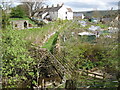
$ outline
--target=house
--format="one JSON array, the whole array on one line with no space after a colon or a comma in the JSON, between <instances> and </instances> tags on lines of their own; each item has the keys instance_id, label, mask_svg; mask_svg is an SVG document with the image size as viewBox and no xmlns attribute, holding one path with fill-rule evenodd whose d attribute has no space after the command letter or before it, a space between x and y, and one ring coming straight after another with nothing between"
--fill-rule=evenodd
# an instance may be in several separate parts
<instances>
[{"instance_id":1,"label":"house","mask_svg":"<svg viewBox=\"0 0 120 90\"><path fill-rule=\"evenodd\" d=\"M57 6L52 5L51 7L47 6L45 8L43 7L40 8L34 16L35 17L39 17L41 19L54 20L60 19L64 20L68 19L66 20L72 20L73 18L73 12L71 8L66 8L63 3L62 5L57 4Z\"/></svg>"},{"instance_id":2,"label":"house","mask_svg":"<svg viewBox=\"0 0 120 90\"><path fill-rule=\"evenodd\" d=\"M75 11L73 15L74 17L75 18L80 19L84 19L85 17L86 16L82 13L76 12Z\"/></svg>"}]
</instances>

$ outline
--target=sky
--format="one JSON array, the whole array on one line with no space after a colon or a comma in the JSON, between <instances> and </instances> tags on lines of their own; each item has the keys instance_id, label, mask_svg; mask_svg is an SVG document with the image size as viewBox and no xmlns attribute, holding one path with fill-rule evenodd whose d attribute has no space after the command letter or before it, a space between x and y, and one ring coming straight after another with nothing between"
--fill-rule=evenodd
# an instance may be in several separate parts
<instances>
[{"instance_id":1,"label":"sky","mask_svg":"<svg viewBox=\"0 0 120 90\"><path fill-rule=\"evenodd\" d=\"M85 11L100 10L110 10L113 6L113 10L117 10L118 8L118 4L119 0L47 0L45 1L46 5L50 5L50 7L53 3L55 5L64 3L65 6L70 8L74 11ZM14 5L18 5L18 3L16 3L20 0L10 0L11 1L13 1ZM5 1L9 1L9 0L2 0ZM25 1L29 1L27 0L22 0ZM29 0L31 1L33 0ZM38 1L40 0L36 0Z\"/></svg>"},{"instance_id":2,"label":"sky","mask_svg":"<svg viewBox=\"0 0 120 90\"><path fill-rule=\"evenodd\" d=\"M49 5L54 4L64 3L65 6L72 8L73 11L84 11L99 10L110 10L113 6L113 10L117 10L118 8L118 4L119 0L49 0L47 1L46 1Z\"/></svg>"}]
</instances>

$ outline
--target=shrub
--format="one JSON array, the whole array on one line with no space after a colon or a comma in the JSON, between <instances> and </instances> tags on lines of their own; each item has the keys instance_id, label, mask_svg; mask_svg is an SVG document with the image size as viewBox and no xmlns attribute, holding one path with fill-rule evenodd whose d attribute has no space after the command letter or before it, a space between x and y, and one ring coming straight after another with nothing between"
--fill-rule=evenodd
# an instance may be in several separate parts
<instances>
[{"instance_id":1,"label":"shrub","mask_svg":"<svg viewBox=\"0 0 120 90\"><path fill-rule=\"evenodd\" d=\"M19 34L21 33L16 33L15 31L11 30L10 30L6 32L3 32L2 42L3 46L3 56L2 65L3 63L2 69L3 83L4 81L3 86L4 87L8 88L17 87L17 84L21 82L21 79L27 78L29 78L25 76L25 74L26 76L29 70L30 70L30 66L33 61L33 60L29 55L29 53L27 47L29 47L30 44L28 44L30 43L22 39L22 35ZM5 81L5 77L7 77L7 81Z\"/></svg>"}]
</instances>

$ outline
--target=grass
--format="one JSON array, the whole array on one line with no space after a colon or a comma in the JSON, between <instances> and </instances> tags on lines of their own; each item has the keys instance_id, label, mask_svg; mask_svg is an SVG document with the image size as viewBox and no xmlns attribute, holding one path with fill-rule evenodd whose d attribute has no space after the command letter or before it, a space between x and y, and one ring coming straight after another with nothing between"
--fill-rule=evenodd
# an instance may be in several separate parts
<instances>
[{"instance_id":1,"label":"grass","mask_svg":"<svg viewBox=\"0 0 120 90\"><path fill-rule=\"evenodd\" d=\"M44 44L42 48L45 48L49 50L50 51L52 51L56 43L57 39L59 33L57 32L52 36L51 36L49 40Z\"/></svg>"},{"instance_id":2,"label":"grass","mask_svg":"<svg viewBox=\"0 0 120 90\"><path fill-rule=\"evenodd\" d=\"M99 23L99 24L96 25L99 26L102 28L107 28L108 26L104 24Z\"/></svg>"},{"instance_id":3,"label":"grass","mask_svg":"<svg viewBox=\"0 0 120 90\"><path fill-rule=\"evenodd\" d=\"M57 31L58 30L59 31L64 30L65 27L67 22L69 21L63 21L62 23L57 21L53 22L52 22L48 24L43 26L44 27L35 28L20 30L14 30L15 33L19 33L19 35L22 35L23 39L29 41L35 45L40 46L41 46L45 38L45 36L47 36L52 33ZM13 20L22 20L22 18L10 18L11 22ZM12 29L10 26L6 29L11 30L9 29L13 30ZM28 17L26 20L29 19ZM59 28L62 27L64 28Z\"/></svg>"},{"instance_id":4,"label":"grass","mask_svg":"<svg viewBox=\"0 0 120 90\"><path fill-rule=\"evenodd\" d=\"M44 42L45 36L46 34L46 36L58 30L60 33L61 33L67 30L72 30L73 32L77 28L79 30L85 30L90 26L89 24L85 27L81 27L81 26L76 23L78 22L69 21L65 20L61 21L63 20L56 20L58 21L50 22L49 24L42 26L44 27L36 28L21 30L15 30L16 33L21 33L21 35L25 38L23 39L28 40L34 44L38 45L42 45L43 40ZM15 20L29 20L30 23L35 23L28 18L10 18L10 21ZM104 25L102 26L102 24L97 24L101 26L104 27L106 27L106 25ZM49 44L48 47L50 50ZM44 45L47 47L46 45L48 44Z\"/></svg>"}]
</instances>

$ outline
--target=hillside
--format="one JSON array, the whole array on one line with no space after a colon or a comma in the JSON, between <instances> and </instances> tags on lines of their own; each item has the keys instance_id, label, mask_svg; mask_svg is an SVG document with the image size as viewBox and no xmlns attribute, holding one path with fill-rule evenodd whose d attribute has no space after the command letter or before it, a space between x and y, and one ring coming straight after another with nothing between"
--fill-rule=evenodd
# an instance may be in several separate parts
<instances>
[{"instance_id":1,"label":"hillside","mask_svg":"<svg viewBox=\"0 0 120 90\"><path fill-rule=\"evenodd\" d=\"M115 15L116 18L117 14L115 13L118 13L118 10L111 10L113 11L109 10L97 10L97 13L98 11L100 15L103 16L108 16L112 14ZM95 11L85 11L83 12L74 12L74 16L78 15L78 14L82 13L86 16L92 17L94 13L93 12Z\"/></svg>"}]
</instances>

